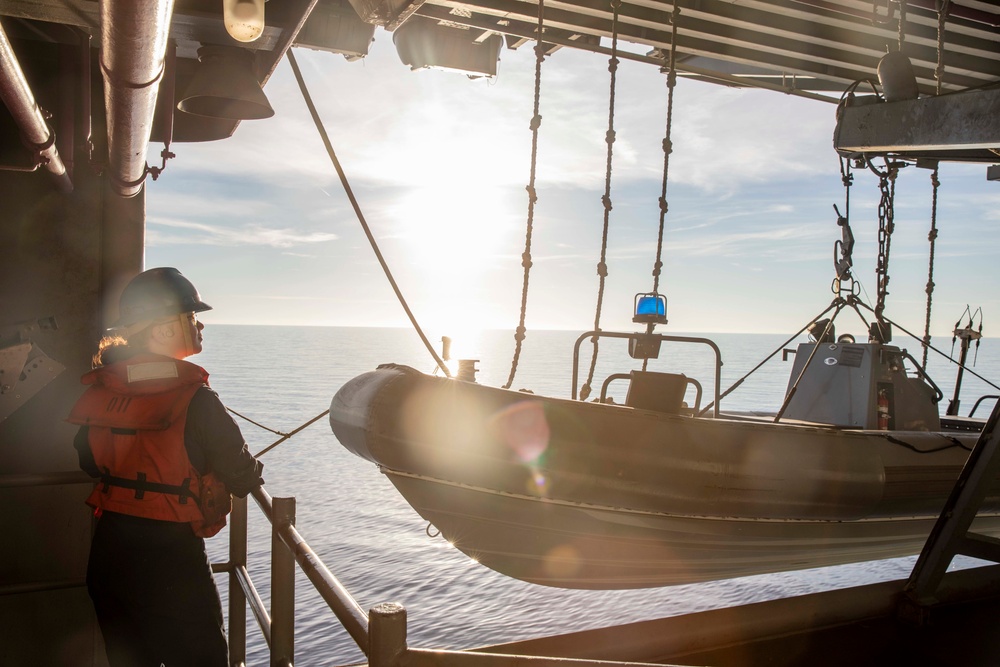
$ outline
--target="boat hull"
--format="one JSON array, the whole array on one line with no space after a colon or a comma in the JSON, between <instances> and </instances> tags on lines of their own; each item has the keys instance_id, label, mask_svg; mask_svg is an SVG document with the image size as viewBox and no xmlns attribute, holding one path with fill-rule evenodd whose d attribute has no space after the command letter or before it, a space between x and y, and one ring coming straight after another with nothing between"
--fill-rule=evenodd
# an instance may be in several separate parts
<instances>
[{"instance_id":1,"label":"boat hull","mask_svg":"<svg viewBox=\"0 0 1000 667\"><path fill-rule=\"evenodd\" d=\"M661 586L915 554L920 549L977 436L970 434L862 431L803 425L758 423L667 415L624 407L546 398L430 376L402 367L384 367L348 382L331 401L331 426L344 447L378 464L412 507L456 547L488 567L526 581L559 587L614 589ZM1000 532L1000 493L994 487L975 528L988 534Z\"/></svg>"}]
</instances>

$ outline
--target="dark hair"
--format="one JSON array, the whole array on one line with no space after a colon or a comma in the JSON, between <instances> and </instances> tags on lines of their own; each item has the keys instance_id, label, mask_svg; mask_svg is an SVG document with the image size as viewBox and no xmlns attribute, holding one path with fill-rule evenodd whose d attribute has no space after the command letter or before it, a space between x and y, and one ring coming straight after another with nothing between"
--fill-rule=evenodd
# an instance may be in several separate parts
<instances>
[{"instance_id":1,"label":"dark hair","mask_svg":"<svg viewBox=\"0 0 1000 667\"><path fill-rule=\"evenodd\" d=\"M147 351L150 329L146 328L127 336L122 333L111 334L103 337L99 342L97 351L92 358L93 366L95 368L120 362Z\"/></svg>"}]
</instances>

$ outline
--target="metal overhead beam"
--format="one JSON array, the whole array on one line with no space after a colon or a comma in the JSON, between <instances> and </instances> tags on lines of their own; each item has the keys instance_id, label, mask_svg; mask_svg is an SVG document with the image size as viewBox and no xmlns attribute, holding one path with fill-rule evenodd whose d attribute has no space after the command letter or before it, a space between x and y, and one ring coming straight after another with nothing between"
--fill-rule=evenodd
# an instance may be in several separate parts
<instances>
[{"instance_id":1,"label":"metal overhead beam","mask_svg":"<svg viewBox=\"0 0 1000 667\"><path fill-rule=\"evenodd\" d=\"M841 109L834 137L834 146L839 152L850 153L907 154L941 150L990 150L1000 148L1000 88L959 93L899 102L885 103L876 102L847 105Z\"/></svg>"}]
</instances>

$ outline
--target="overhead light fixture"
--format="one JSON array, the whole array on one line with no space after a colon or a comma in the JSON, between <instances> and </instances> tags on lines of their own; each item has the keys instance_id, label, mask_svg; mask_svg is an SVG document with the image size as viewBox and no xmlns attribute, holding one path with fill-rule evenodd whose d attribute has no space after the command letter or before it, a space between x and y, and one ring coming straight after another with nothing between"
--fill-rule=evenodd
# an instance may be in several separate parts
<instances>
[{"instance_id":1,"label":"overhead light fixture","mask_svg":"<svg viewBox=\"0 0 1000 667\"><path fill-rule=\"evenodd\" d=\"M500 51L505 39L500 34L487 31L455 27L438 21L420 16L412 16L393 31L393 41L401 61L413 70L432 68L461 72L472 78L484 76L493 78L496 74Z\"/></svg>"},{"instance_id":2,"label":"overhead light fixture","mask_svg":"<svg viewBox=\"0 0 1000 667\"><path fill-rule=\"evenodd\" d=\"M240 42L252 42L259 38L264 28L264 6L265 0L223 0L224 21L227 32L236 40Z\"/></svg>"},{"instance_id":3,"label":"overhead light fixture","mask_svg":"<svg viewBox=\"0 0 1000 667\"><path fill-rule=\"evenodd\" d=\"M198 49L199 68L177 106L183 112L200 116L233 120L255 120L273 117L274 111L261 88L254 71L254 52L239 47L208 45Z\"/></svg>"},{"instance_id":4,"label":"overhead light fixture","mask_svg":"<svg viewBox=\"0 0 1000 667\"><path fill-rule=\"evenodd\" d=\"M917 99L919 92L915 74L909 58L900 51L892 51L881 58L877 67L877 74L879 82L882 88L883 96L887 102L892 102Z\"/></svg>"}]
</instances>

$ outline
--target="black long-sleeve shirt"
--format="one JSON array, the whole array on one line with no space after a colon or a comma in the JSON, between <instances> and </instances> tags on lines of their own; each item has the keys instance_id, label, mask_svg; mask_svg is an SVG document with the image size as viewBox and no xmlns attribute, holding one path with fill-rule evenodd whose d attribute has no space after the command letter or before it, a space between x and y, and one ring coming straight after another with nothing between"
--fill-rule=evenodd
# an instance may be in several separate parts
<instances>
[{"instance_id":1,"label":"black long-sleeve shirt","mask_svg":"<svg viewBox=\"0 0 1000 667\"><path fill-rule=\"evenodd\" d=\"M215 391L206 386L197 390L188 408L184 437L186 450L191 463L200 474L214 472L235 496L244 497L264 482L261 476L263 464L251 455L239 428L228 412ZM89 426L81 426L74 440L74 446L77 450L81 469L94 477L101 476L88 441Z\"/></svg>"}]
</instances>

